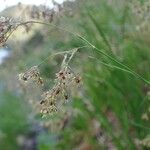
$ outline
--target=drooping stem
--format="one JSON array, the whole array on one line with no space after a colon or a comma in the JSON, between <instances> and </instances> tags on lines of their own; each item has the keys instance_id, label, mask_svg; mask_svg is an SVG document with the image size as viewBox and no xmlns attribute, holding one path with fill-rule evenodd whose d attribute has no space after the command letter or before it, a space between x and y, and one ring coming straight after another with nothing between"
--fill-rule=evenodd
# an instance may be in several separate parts
<instances>
[{"instance_id":1,"label":"drooping stem","mask_svg":"<svg viewBox=\"0 0 150 150\"><path fill-rule=\"evenodd\" d=\"M37 23L40 24L54 27L61 30L69 33L80 39L86 43L99 53L110 59L110 60L114 62L122 67L123 67L122 70L125 69L126 71L126 72L130 73L136 77L137 77L142 80L149 85L150 85L150 81L147 80L143 77L131 69L126 65L120 62L116 59L114 58L110 55L106 53L102 50L101 50L95 46L85 38L82 36L76 33L74 33L64 28L63 28L51 23L47 23L39 21L35 21L33 20L31 21L23 22L19 24L18 25L15 29L16 29L20 26L27 24L33 23Z\"/></svg>"},{"instance_id":2,"label":"drooping stem","mask_svg":"<svg viewBox=\"0 0 150 150\"><path fill-rule=\"evenodd\" d=\"M128 71L129 72L136 77L140 78L142 80L146 83L150 85L150 81L147 80L137 73L135 72L127 66L124 64L120 62L116 59L109 55L103 51L99 49L92 44L83 37L80 36L81 40L82 39L87 43L94 49L99 53L103 54L105 56L114 62L125 68L127 72Z\"/></svg>"}]
</instances>

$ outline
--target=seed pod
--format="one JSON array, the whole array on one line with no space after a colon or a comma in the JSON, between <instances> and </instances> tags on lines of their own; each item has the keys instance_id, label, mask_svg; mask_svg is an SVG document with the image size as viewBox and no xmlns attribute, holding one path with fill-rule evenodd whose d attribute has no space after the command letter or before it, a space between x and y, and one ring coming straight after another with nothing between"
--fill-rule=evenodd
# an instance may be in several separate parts
<instances>
[{"instance_id":1,"label":"seed pod","mask_svg":"<svg viewBox=\"0 0 150 150\"><path fill-rule=\"evenodd\" d=\"M23 76L22 79L25 81L27 81L27 77Z\"/></svg>"},{"instance_id":2,"label":"seed pod","mask_svg":"<svg viewBox=\"0 0 150 150\"><path fill-rule=\"evenodd\" d=\"M56 96L57 95L60 93L60 89L58 88L55 92Z\"/></svg>"},{"instance_id":3,"label":"seed pod","mask_svg":"<svg viewBox=\"0 0 150 150\"><path fill-rule=\"evenodd\" d=\"M19 76L19 80L21 81L25 81L25 83L28 79L28 78L24 73L20 73Z\"/></svg>"},{"instance_id":4,"label":"seed pod","mask_svg":"<svg viewBox=\"0 0 150 150\"><path fill-rule=\"evenodd\" d=\"M41 105L45 103L44 99L43 101L42 99L40 102Z\"/></svg>"},{"instance_id":5,"label":"seed pod","mask_svg":"<svg viewBox=\"0 0 150 150\"><path fill-rule=\"evenodd\" d=\"M64 96L65 100L68 100L69 97L67 93L65 93Z\"/></svg>"},{"instance_id":6,"label":"seed pod","mask_svg":"<svg viewBox=\"0 0 150 150\"><path fill-rule=\"evenodd\" d=\"M43 79L40 77L39 76L37 83L43 86L44 84Z\"/></svg>"},{"instance_id":7,"label":"seed pod","mask_svg":"<svg viewBox=\"0 0 150 150\"><path fill-rule=\"evenodd\" d=\"M74 78L76 83L79 84L81 82L81 78L78 76Z\"/></svg>"}]
</instances>

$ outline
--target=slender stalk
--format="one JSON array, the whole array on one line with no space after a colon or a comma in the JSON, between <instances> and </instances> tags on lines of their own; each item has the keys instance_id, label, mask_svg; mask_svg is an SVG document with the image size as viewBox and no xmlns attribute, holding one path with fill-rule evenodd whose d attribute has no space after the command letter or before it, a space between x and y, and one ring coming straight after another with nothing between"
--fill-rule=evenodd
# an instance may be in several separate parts
<instances>
[{"instance_id":1,"label":"slender stalk","mask_svg":"<svg viewBox=\"0 0 150 150\"><path fill-rule=\"evenodd\" d=\"M88 57L91 59L95 59L100 63L108 67L117 69L131 74L134 75L128 70L124 69L117 66L106 63L97 59L97 58L90 56Z\"/></svg>"},{"instance_id":2,"label":"slender stalk","mask_svg":"<svg viewBox=\"0 0 150 150\"><path fill-rule=\"evenodd\" d=\"M71 49L71 50L64 51L55 53L51 55L51 54L47 57L39 64L36 66L41 66L45 61L58 55L67 54L73 51L75 49ZM84 45L86 46L83 46L75 48L77 50L74 52L73 53L74 56L74 53L80 49L87 47L89 46ZM68 60L70 61L71 60L73 56ZM69 62L68 61L68 63L69 63Z\"/></svg>"},{"instance_id":3,"label":"slender stalk","mask_svg":"<svg viewBox=\"0 0 150 150\"><path fill-rule=\"evenodd\" d=\"M57 25L50 23L45 23L40 21L36 21L32 20L32 21L23 22L18 25L15 29L17 29L19 26L32 23L36 23L40 24L54 27L61 30L69 33L80 39L85 42L99 53L110 59L110 60L114 62L122 67L126 69L126 73L127 71L127 70L136 77L137 77L142 80L149 85L150 85L150 81L147 80L137 73L135 72L126 65L120 62L116 59L111 56L98 48L95 46L85 38L82 36L76 33L74 33L64 28L60 27L57 26Z\"/></svg>"},{"instance_id":4,"label":"slender stalk","mask_svg":"<svg viewBox=\"0 0 150 150\"><path fill-rule=\"evenodd\" d=\"M119 61L108 54L101 50L96 47L91 43L83 37L78 35L78 37L79 37L84 41L87 43L94 49L98 52L102 54L114 62L118 64L128 70L128 72L129 72L134 75L134 76L139 78L145 82L146 83L150 85L150 81L147 80L137 73L135 72L127 66L124 64L120 62Z\"/></svg>"}]
</instances>

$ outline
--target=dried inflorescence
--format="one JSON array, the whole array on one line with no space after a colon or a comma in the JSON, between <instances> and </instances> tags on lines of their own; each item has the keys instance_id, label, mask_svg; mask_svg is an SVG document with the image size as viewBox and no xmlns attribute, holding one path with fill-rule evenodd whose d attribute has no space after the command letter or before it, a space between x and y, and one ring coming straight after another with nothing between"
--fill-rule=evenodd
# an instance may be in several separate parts
<instances>
[{"instance_id":1,"label":"dried inflorescence","mask_svg":"<svg viewBox=\"0 0 150 150\"><path fill-rule=\"evenodd\" d=\"M20 22L8 17L2 17L1 15L0 20L0 46L3 46L7 40L12 31L18 26Z\"/></svg>"},{"instance_id":2,"label":"dried inflorescence","mask_svg":"<svg viewBox=\"0 0 150 150\"><path fill-rule=\"evenodd\" d=\"M81 81L81 77L75 74L69 67L70 66L66 66L62 68L56 75L55 83L52 89L47 91L48 92L44 92L42 96L43 98L41 102L41 112L43 116L44 116L53 112L56 112L58 108L57 107L58 104L61 100L64 104L67 100L68 101L71 91L70 91L73 86L78 85Z\"/></svg>"},{"instance_id":3,"label":"dried inflorescence","mask_svg":"<svg viewBox=\"0 0 150 150\"><path fill-rule=\"evenodd\" d=\"M34 66L32 67L24 73L20 73L19 76L19 80L25 82L27 82L31 80L35 82L40 85L43 85L43 80L40 76L40 72L39 71L38 66Z\"/></svg>"},{"instance_id":4,"label":"dried inflorescence","mask_svg":"<svg viewBox=\"0 0 150 150\"><path fill-rule=\"evenodd\" d=\"M50 89L45 92L45 90L41 96L41 100L38 106L38 109L44 118L46 116L49 114L56 112L60 107L60 105L66 102L67 102L70 97L73 87L77 87L80 85L81 81L81 77L73 71L69 65L68 65L73 56L77 50L78 49L74 49L71 51L65 53L67 53L64 57L60 71L55 75L54 86ZM40 74L38 66L34 66L32 67L24 73L19 74L19 80L24 83L26 83L30 81L32 82L32 81L38 84L43 85L44 85L43 80L40 76Z\"/></svg>"}]
</instances>

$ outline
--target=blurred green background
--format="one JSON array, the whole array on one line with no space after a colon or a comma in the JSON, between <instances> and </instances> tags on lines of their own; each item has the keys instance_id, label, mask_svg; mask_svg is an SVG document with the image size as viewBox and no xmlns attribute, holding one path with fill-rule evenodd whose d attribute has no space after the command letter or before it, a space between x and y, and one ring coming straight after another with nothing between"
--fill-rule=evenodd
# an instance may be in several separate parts
<instances>
[{"instance_id":1,"label":"blurred green background","mask_svg":"<svg viewBox=\"0 0 150 150\"><path fill-rule=\"evenodd\" d=\"M39 99L39 88L34 86L27 89L20 87L17 77L18 74L43 61L48 55L82 46L87 44L80 39L67 32L61 30L57 28L41 25L34 25L30 24L27 34L24 28L20 28L14 32L8 41L8 46L11 50L10 55L0 66L0 150L99 150L141 150L150 148L150 86L143 81L126 72L104 65L102 62L120 67L109 59L91 48L84 48L78 51L71 62L71 68L82 76L82 85L78 90L72 91L73 95L68 103L64 105L58 113L43 119L35 111L33 107L35 101ZM80 34L101 50L105 52L124 64L130 67L131 69L150 81L150 30L149 26L150 22L150 1L146 0L125 0L77 0L74 2L65 2L61 11L54 15L53 23L72 32ZM59 69L61 65L62 57L57 55L55 58L46 60L42 65L40 69L42 76L47 83L47 89L52 85L56 73ZM32 12L30 6L21 6L14 6L6 9L0 14L14 17L25 7L24 11L20 13L23 20L31 18L23 16L30 16Z\"/></svg>"}]
</instances>

